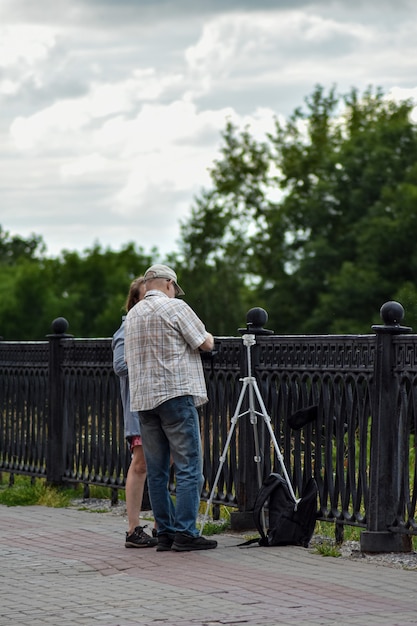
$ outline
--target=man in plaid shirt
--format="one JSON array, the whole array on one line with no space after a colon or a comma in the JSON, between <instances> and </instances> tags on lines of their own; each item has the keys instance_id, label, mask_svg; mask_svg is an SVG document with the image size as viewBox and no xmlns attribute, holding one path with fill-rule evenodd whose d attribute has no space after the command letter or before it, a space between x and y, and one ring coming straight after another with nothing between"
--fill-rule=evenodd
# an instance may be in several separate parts
<instances>
[{"instance_id":1,"label":"man in plaid shirt","mask_svg":"<svg viewBox=\"0 0 417 626\"><path fill-rule=\"evenodd\" d=\"M130 380L131 410L138 410L148 474L148 483L153 512L158 529L157 551L186 551L211 549L217 547L217 542L199 536L196 524L203 481L202 468L202 455L198 413L196 408L208 401L200 351L212 351L214 342L213 336L206 330L203 323L185 301L175 298L184 293L177 283L176 273L168 266L157 264L152 266L145 272L146 290L145 297L129 311L125 321L125 354ZM170 457L174 464L176 479L176 506L172 501L169 490Z\"/></svg>"}]
</instances>

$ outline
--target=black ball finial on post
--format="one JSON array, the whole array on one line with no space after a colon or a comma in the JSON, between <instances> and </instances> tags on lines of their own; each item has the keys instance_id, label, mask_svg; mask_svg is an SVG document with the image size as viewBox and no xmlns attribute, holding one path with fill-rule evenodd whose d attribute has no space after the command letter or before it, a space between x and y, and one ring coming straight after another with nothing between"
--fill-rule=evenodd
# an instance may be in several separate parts
<instances>
[{"instance_id":1,"label":"black ball finial on post","mask_svg":"<svg viewBox=\"0 0 417 626\"><path fill-rule=\"evenodd\" d=\"M55 335L65 335L69 325L68 321L63 317L59 317L55 319L54 319L51 325L51 327Z\"/></svg>"},{"instance_id":2,"label":"black ball finial on post","mask_svg":"<svg viewBox=\"0 0 417 626\"><path fill-rule=\"evenodd\" d=\"M373 325L372 329L376 331L382 333L386 332L394 334L411 333L413 328L401 325L405 315L403 306L399 302L393 301L388 301L381 306L380 311L380 316L385 325Z\"/></svg>"},{"instance_id":3,"label":"black ball finial on post","mask_svg":"<svg viewBox=\"0 0 417 626\"><path fill-rule=\"evenodd\" d=\"M381 306L380 313L381 318L386 325L396 325L401 323L404 318L404 309L402 305L398 302L394 301L388 301Z\"/></svg>"},{"instance_id":4,"label":"black ball finial on post","mask_svg":"<svg viewBox=\"0 0 417 626\"><path fill-rule=\"evenodd\" d=\"M247 312L246 319L247 324L246 328L240 328L238 329L241 334L270 335L275 331L262 328L268 320L268 314L263 308L259 307L254 307Z\"/></svg>"}]
</instances>

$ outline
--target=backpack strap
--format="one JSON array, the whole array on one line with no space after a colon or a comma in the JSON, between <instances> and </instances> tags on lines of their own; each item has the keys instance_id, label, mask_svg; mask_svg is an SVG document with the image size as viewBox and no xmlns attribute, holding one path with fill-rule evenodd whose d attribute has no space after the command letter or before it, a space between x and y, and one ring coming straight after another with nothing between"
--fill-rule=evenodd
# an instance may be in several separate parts
<instances>
[{"instance_id":1,"label":"backpack strap","mask_svg":"<svg viewBox=\"0 0 417 626\"><path fill-rule=\"evenodd\" d=\"M249 540L248 540L245 542L238 544L237 543L237 547L245 547L255 544L253 543L257 543L261 546L260 541L262 541L258 538L253 538Z\"/></svg>"},{"instance_id":2,"label":"backpack strap","mask_svg":"<svg viewBox=\"0 0 417 626\"><path fill-rule=\"evenodd\" d=\"M268 546L269 544L268 540L261 522L261 512L272 491L276 488L277 484L285 482L281 475L272 472L265 480L261 487L255 500L253 516L255 525L261 536L259 540L259 545L264 546Z\"/></svg>"}]
</instances>

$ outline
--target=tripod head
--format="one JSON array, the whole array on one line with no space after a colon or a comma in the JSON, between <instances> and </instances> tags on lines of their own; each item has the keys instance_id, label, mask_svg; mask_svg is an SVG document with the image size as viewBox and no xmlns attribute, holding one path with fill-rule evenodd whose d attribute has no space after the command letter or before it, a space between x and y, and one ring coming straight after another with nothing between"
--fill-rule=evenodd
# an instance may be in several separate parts
<instances>
[{"instance_id":1,"label":"tripod head","mask_svg":"<svg viewBox=\"0 0 417 626\"><path fill-rule=\"evenodd\" d=\"M244 334L242 337L243 344L247 347L249 347L256 344L256 338L254 334Z\"/></svg>"}]
</instances>

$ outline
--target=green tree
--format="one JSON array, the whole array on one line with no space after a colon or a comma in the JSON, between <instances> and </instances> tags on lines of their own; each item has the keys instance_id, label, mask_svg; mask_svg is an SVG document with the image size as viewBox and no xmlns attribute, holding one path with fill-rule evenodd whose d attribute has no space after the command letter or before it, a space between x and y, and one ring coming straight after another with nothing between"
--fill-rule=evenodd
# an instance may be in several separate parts
<instances>
[{"instance_id":1,"label":"green tree","mask_svg":"<svg viewBox=\"0 0 417 626\"><path fill-rule=\"evenodd\" d=\"M180 253L177 262L181 279L187 287L187 300L215 335L236 335L238 328L245 324L246 311L254 306L261 306L261 302L254 302L252 298L253 280L257 278L257 258L250 244L251 238L247 233L257 227L267 202L263 188L263 180L268 175L269 159L268 146L253 140L247 130L239 135L234 125L228 121L223 137L222 158L215 162L211 171L214 188L208 192L204 190L191 209L191 217L181 224Z\"/></svg>"},{"instance_id":2,"label":"green tree","mask_svg":"<svg viewBox=\"0 0 417 626\"><path fill-rule=\"evenodd\" d=\"M222 157L211 170L213 188L202 193L189 221L182 229L184 250L193 263L202 268L221 258L226 272L236 276L246 288L244 301L265 307L269 314L269 326L279 333L369 332L371 323L379 321L378 314L382 303L406 292L411 299L417 251L414 234L417 215L417 189L416 185L417 145L416 127L409 116L413 105L408 101L397 103L387 100L379 90L368 89L361 97L355 89L344 96L337 96L334 87L327 95L319 85L305 101L305 107L297 109L286 122L276 121L275 129L262 144L251 137L248 128L242 132L229 123L226 128Z\"/></svg>"},{"instance_id":3,"label":"green tree","mask_svg":"<svg viewBox=\"0 0 417 626\"><path fill-rule=\"evenodd\" d=\"M11 236L9 232L4 230L0 224L0 265L14 265L23 259L31 259L42 258L45 252L46 247L41 236L33 234L27 240L17 235Z\"/></svg>"},{"instance_id":4,"label":"green tree","mask_svg":"<svg viewBox=\"0 0 417 626\"><path fill-rule=\"evenodd\" d=\"M51 332L51 321L59 315L59 302L56 296L52 279L53 273L53 261L48 260L36 261L32 259L22 259L14 265L0 265L0 333L6 340L39 340L44 339L46 334Z\"/></svg>"},{"instance_id":5,"label":"green tree","mask_svg":"<svg viewBox=\"0 0 417 626\"><path fill-rule=\"evenodd\" d=\"M144 272L149 265L153 263L152 257L132 243L127 243L118 253L108 248L103 250L99 244L81 254L73 251L63 251L60 258L55 263L54 276L53 280L55 291L60 301L60 315L66 318L70 324L69 332L80 337L107 337L112 335L120 323L128 290L132 280ZM153 249L153 254L157 257L157 251Z\"/></svg>"},{"instance_id":6,"label":"green tree","mask_svg":"<svg viewBox=\"0 0 417 626\"><path fill-rule=\"evenodd\" d=\"M333 120L333 147L322 160L322 167L313 178L314 183L305 195L302 184L290 193L290 202L307 208L301 212L301 220L292 224L292 232L300 231L303 223L308 228L303 231L308 235L306 244L301 240L300 262L294 275L305 290L304 330L308 332L368 332L371 321L384 301L393 299L400 285L410 278L410 261L415 255L416 247L410 229L417 216L417 206L413 190L417 157L417 129L410 119L411 104L407 102L398 104L385 100L380 92L373 94L369 89L361 99L355 90L344 98L343 113ZM322 103L326 108L326 101L321 97L313 100L313 120L316 105ZM290 215L294 214L293 208L283 205ZM330 311L338 311L333 318L329 316Z\"/></svg>"},{"instance_id":7,"label":"green tree","mask_svg":"<svg viewBox=\"0 0 417 626\"><path fill-rule=\"evenodd\" d=\"M152 257L132 243L128 243L118 253L109 249L104 250L98 245L82 253L63 251L59 258L49 259L32 257L16 256L13 262L0 263L0 335L9 340L42 340L51 330L51 323L57 317L65 317L69 323L68 332L77 337L110 337L119 325L130 283L137 276L144 272L151 263L155 262ZM157 250L152 250L154 258L158 259Z\"/></svg>"}]
</instances>

